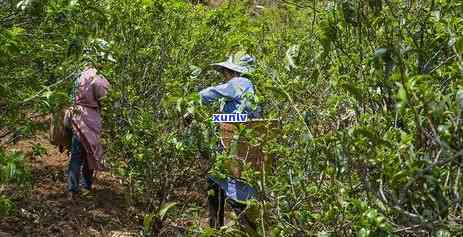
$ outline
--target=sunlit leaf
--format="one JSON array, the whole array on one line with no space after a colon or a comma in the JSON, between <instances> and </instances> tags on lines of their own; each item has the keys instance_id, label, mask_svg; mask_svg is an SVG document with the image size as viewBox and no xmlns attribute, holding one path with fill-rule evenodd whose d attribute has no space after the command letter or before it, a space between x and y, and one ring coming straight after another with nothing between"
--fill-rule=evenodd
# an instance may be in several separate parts
<instances>
[{"instance_id":1,"label":"sunlit leaf","mask_svg":"<svg viewBox=\"0 0 463 237\"><path fill-rule=\"evenodd\" d=\"M157 216L162 220L170 209L174 207L179 203L176 202L169 202L162 205L162 206L158 212Z\"/></svg>"}]
</instances>

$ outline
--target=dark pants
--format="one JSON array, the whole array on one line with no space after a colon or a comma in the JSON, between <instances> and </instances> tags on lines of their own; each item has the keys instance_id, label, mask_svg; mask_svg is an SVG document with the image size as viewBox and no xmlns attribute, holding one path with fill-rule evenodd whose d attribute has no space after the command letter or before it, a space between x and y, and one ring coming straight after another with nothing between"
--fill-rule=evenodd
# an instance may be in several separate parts
<instances>
[{"instance_id":1,"label":"dark pants","mask_svg":"<svg viewBox=\"0 0 463 237\"><path fill-rule=\"evenodd\" d=\"M220 227L224 225L224 211L225 201L226 195L225 197L225 192L215 184L210 182L207 184L209 185L208 190L208 199L209 221L209 226L213 228L219 229Z\"/></svg>"},{"instance_id":2,"label":"dark pants","mask_svg":"<svg viewBox=\"0 0 463 237\"><path fill-rule=\"evenodd\" d=\"M208 179L208 200L209 222L210 227L218 229L224 225L224 214L225 202L227 197L225 192L219 185L215 183L210 179ZM248 218L245 212L247 208L246 205L235 201L231 199L227 199L227 201L230 205L235 213L239 216L239 222L244 231L251 236L257 236L257 231L256 233L257 227L255 221Z\"/></svg>"},{"instance_id":3,"label":"dark pants","mask_svg":"<svg viewBox=\"0 0 463 237\"><path fill-rule=\"evenodd\" d=\"M86 153L77 136L73 135L72 140L70 158L69 166L68 171L68 190L75 193L79 192L79 183L81 171L82 171L83 178L84 182L83 185L85 189L90 190L92 186L93 176L93 170L89 170L88 163L86 157Z\"/></svg>"}]
</instances>

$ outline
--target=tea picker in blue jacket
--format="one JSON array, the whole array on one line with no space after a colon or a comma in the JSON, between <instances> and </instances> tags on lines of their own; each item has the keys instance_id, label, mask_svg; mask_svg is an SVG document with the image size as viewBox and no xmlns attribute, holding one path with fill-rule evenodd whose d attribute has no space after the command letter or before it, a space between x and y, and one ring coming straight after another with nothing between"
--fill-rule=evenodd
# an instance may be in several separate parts
<instances>
[{"instance_id":1,"label":"tea picker in blue jacket","mask_svg":"<svg viewBox=\"0 0 463 237\"><path fill-rule=\"evenodd\" d=\"M225 103L220 113L224 113L228 114L235 113L244 113L248 115L248 118L256 118L260 117L259 108L255 106L255 96L254 87L251 81L243 75L251 73L255 70L255 57L246 54L240 57L236 56L230 56L228 60L223 62L211 64L217 71L223 73L225 83L206 88L200 91L199 93L201 100L204 104L209 104L220 99L224 99ZM191 113L184 114L184 119L189 120L191 119Z\"/></svg>"},{"instance_id":2,"label":"tea picker in blue jacket","mask_svg":"<svg viewBox=\"0 0 463 237\"><path fill-rule=\"evenodd\" d=\"M223 73L225 83L218 85L209 87L200 91L199 93L201 100L204 104L209 104L220 99L224 99L224 105L219 113L231 114L236 113L247 114L247 118L260 118L259 108L255 103L255 93L253 83L244 75L251 73L255 70L255 57L245 54L240 56L234 55L223 62L211 64L216 71ZM242 217L246 215L240 215L247 207L241 202L256 198L256 190L244 182L233 177L224 180L210 176L208 177L209 191L208 199L209 215L209 225L214 228L219 228L224 225L224 210L225 200L226 198L232 207L242 218L239 219L241 225L255 233L256 226L254 222ZM192 115L188 113L183 116L187 122L191 121Z\"/></svg>"}]
</instances>

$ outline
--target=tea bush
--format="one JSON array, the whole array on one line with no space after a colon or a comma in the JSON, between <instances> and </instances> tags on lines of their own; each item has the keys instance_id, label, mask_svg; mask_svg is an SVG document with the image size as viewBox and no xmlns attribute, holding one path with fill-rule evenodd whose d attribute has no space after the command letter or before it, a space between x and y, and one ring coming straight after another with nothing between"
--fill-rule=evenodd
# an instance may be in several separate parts
<instances>
[{"instance_id":1,"label":"tea bush","mask_svg":"<svg viewBox=\"0 0 463 237\"><path fill-rule=\"evenodd\" d=\"M462 233L462 137L463 5L457 1L435 0L418 1L266 1L262 7L254 9L254 1L228 1L217 9L180 0L84 1L48 1L8 1L2 3L1 42L2 81L0 102L2 127L15 128L28 122L23 110L31 107L44 112L50 112L64 100L60 95L66 92L70 74L77 71L81 63L79 56L86 41L92 38L102 38L108 41L117 63L107 65L103 72L110 80L111 90L104 112L106 156L114 171L125 179L129 200L145 204L145 213L157 213L170 201L177 201L176 193L183 189L204 191L205 174L200 164L204 160L213 163L224 158L216 148L217 142L214 126L208 119L221 105L201 106L196 91L220 82L220 75L209 70L208 64L223 60L231 53L243 50L256 55L259 69L250 76L255 85L258 97L267 118L280 118L283 122L279 137L270 140L264 149L278 158L275 174L266 177L247 169L246 175L266 197L264 204L258 203L267 218L261 221L260 231L279 236L305 236L317 233L321 236L419 236L425 233L458 235ZM180 117L187 111L194 112L195 120L192 126L185 125ZM186 215L197 216L195 204L183 203L181 210L192 210ZM193 233L214 233L195 224L189 231ZM153 233L160 230L167 218L155 220ZM49 96L34 95L44 86ZM226 172L216 165L214 173ZM43 101L33 105L29 101Z\"/></svg>"},{"instance_id":2,"label":"tea bush","mask_svg":"<svg viewBox=\"0 0 463 237\"><path fill-rule=\"evenodd\" d=\"M30 181L30 173L29 169L25 164L24 155L19 152L15 151L9 153L0 148L0 216L8 215L14 208L14 204L9 197L5 195L4 190L7 185L15 185L20 186L28 184ZM19 189L16 190L19 191Z\"/></svg>"}]
</instances>

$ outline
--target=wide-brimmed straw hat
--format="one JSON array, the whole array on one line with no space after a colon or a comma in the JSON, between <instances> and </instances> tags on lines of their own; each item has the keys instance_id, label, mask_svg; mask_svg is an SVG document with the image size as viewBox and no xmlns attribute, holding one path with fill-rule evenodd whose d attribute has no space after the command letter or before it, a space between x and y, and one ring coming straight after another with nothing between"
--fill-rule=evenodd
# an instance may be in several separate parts
<instances>
[{"instance_id":1,"label":"wide-brimmed straw hat","mask_svg":"<svg viewBox=\"0 0 463 237\"><path fill-rule=\"evenodd\" d=\"M244 74L251 73L255 71L255 61L256 61L255 57L248 54L243 54L245 55L237 56L239 55L234 55L230 56L227 61L216 63L210 64L217 70L221 70L222 68L226 68L239 73Z\"/></svg>"}]
</instances>

